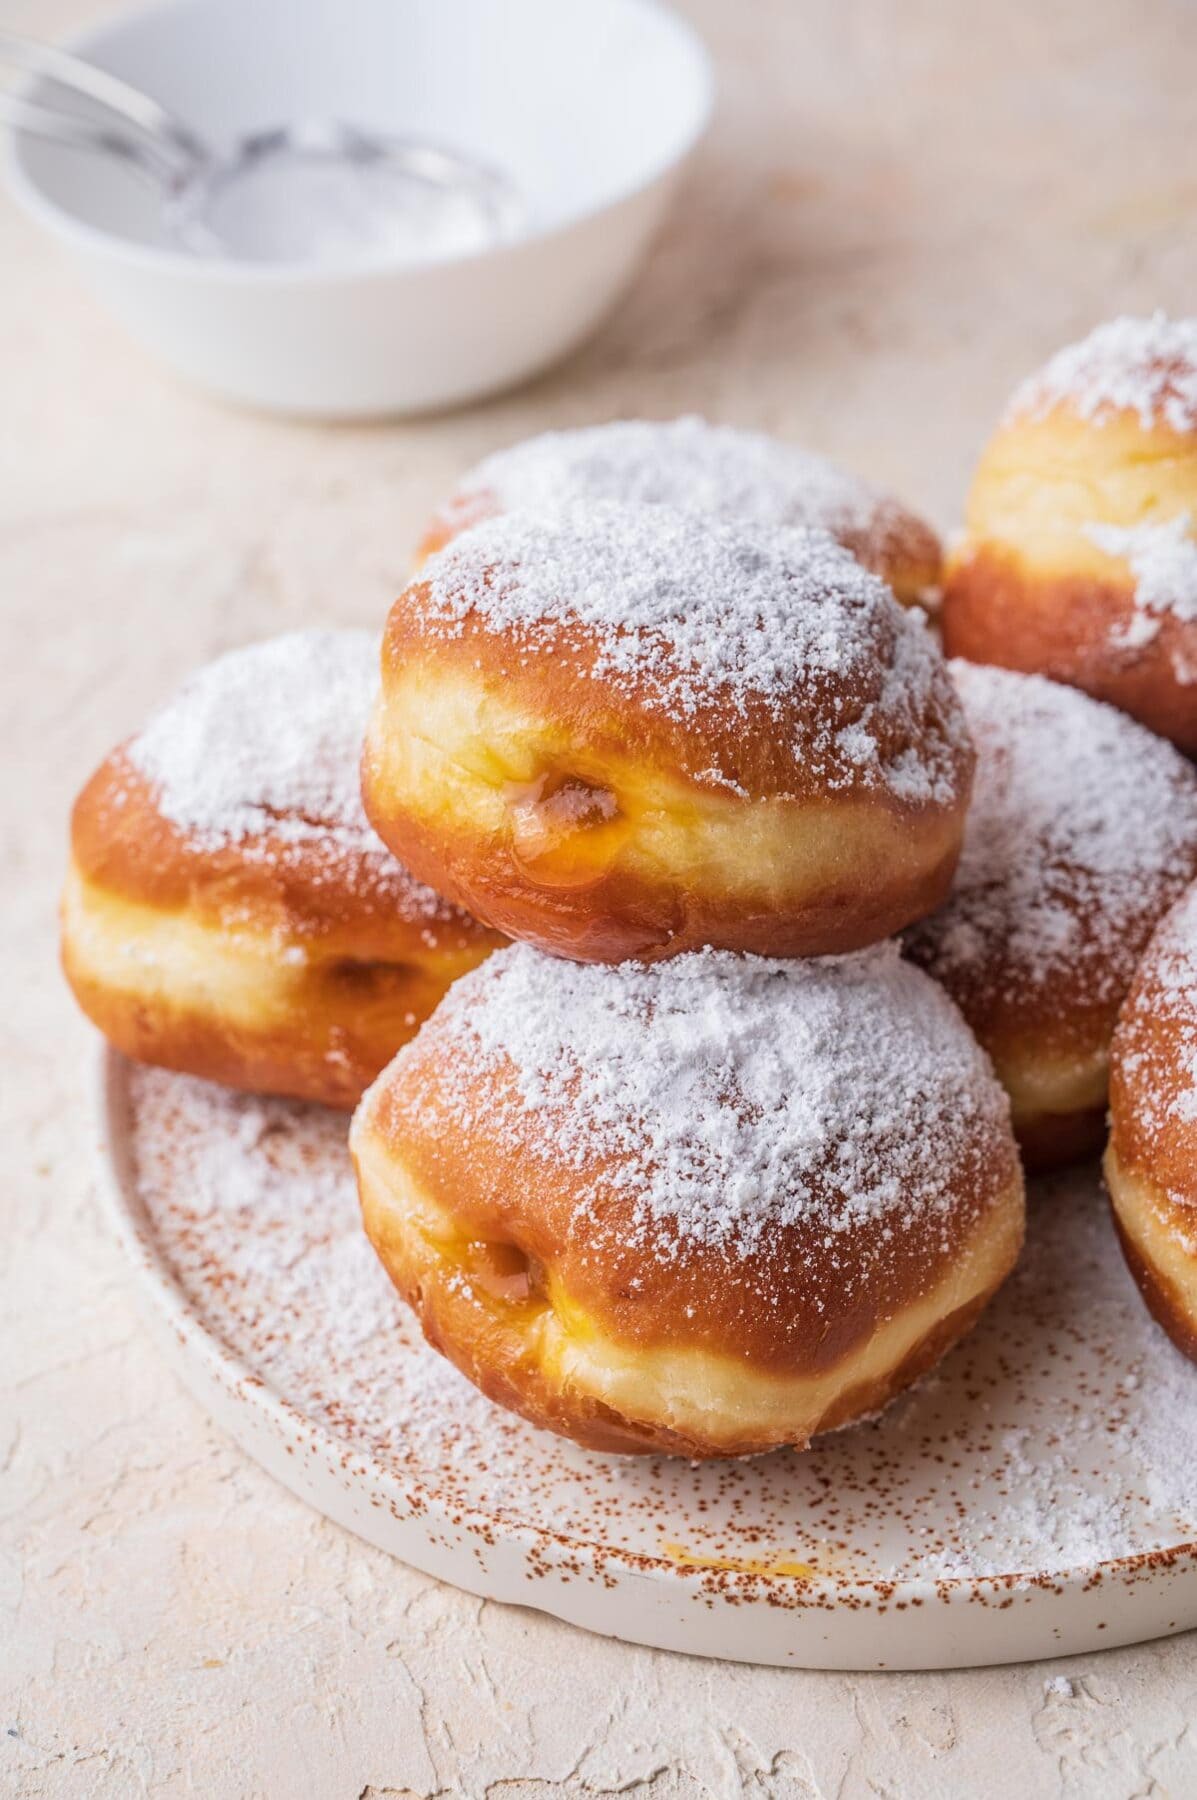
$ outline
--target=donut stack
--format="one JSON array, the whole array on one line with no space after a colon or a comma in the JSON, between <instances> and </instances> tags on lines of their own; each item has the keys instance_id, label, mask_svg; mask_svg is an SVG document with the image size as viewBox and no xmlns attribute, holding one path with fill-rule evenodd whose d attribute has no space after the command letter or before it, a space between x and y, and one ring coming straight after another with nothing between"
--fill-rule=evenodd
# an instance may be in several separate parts
<instances>
[{"instance_id":1,"label":"donut stack","mask_svg":"<svg viewBox=\"0 0 1197 1800\"><path fill-rule=\"evenodd\" d=\"M380 693L374 644L361 632L294 633L212 663L95 774L75 806L63 936L66 971L86 1012L127 1054L239 1086L358 1108L350 1134L367 1233L430 1340L495 1401L592 1448L722 1457L795 1444L879 1409L966 1332L1017 1258L1024 1222L1022 1165L1047 1166L1098 1147L1116 1014L1153 928L1197 873L1197 776L1179 751L1122 711L1038 674L945 661L927 618L941 575L935 534L897 502L805 452L765 437L685 419L547 434L479 464L435 515L384 632ZM974 553L968 539L947 572L949 643Z\"/></svg>"},{"instance_id":2,"label":"donut stack","mask_svg":"<svg viewBox=\"0 0 1197 1800\"><path fill-rule=\"evenodd\" d=\"M383 640L382 687L362 761L365 807L380 835L420 878L519 942L461 983L365 1098L351 1133L367 1231L430 1338L491 1397L594 1448L728 1456L794 1443L879 1408L965 1331L1015 1260L1023 1231L1023 1187L1004 1094L945 993L902 958L892 936L946 899L960 847L975 759L962 708L926 622L823 528L789 522L813 510L805 460L690 423L530 445L472 480L432 533L445 539L395 605ZM744 520L677 503L705 455L711 466L697 496L751 494ZM773 489L752 479L763 458Z\"/></svg>"}]
</instances>

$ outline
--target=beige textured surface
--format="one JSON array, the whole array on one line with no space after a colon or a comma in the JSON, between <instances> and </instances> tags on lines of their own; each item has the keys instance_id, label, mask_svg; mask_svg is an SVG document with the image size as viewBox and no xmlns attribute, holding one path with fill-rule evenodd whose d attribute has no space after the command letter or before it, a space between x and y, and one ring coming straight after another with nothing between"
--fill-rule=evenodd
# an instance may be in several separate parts
<instances>
[{"instance_id":1,"label":"beige textured surface","mask_svg":"<svg viewBox=\"0 0 1197 1800\"><path fill-rule=\"evenodd\" d=\"M54 971L52 914L69 796L98 758L192 662L254 634L316 619L379 622L425 511L469 458L546 423L688 408L800 435L887 481L950 526L976 445L1013 378L1112 308L1192 307L1197 285L1197 191L1191 153L1197 39L1186 0L964 6L945 0L692 0L723 67L722 116L650 271L598 341L546 381L476 412L395 429L314 431L219 411L148 366L69 284L49 248L7 210L0 217L0 314L5 909L0 1257L0 1792L22 1796L462 1796L509 1800L622 1793L655 1800L686 1796L1180 1796L1197 1791L1197 1641L1192 1637L1060 1665L924 1676L809 1675L706 1664L627 1648L445 1590L360 1545L289 1498L224 1442L173 1384L141 1333L118 1256L96 1219L83 1089L88 1042ZM48 36L96 9L64 0L26 0L5 18Z\"/></svg>"}]
</instances>

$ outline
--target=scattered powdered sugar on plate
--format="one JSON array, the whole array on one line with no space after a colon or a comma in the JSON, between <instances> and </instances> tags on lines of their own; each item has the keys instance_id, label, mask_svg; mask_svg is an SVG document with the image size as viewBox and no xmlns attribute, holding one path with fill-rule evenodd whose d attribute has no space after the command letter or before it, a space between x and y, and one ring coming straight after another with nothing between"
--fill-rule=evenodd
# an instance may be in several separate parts
<instances>
[{"instance_id":1,"label":"scattered powdered sugar on plate","mask_svg":"<svg viewBox=\"0 0 1197 1800\"><path fill-rule=\"evenodd\" d=\"M662 1547L682 1543L699 1559L760 1558L771 1546L840 1582L995 1578L1017 1586L1126 1557L1148 1555L1197 1538L1197 1373L1151 1322L1124 1267L1093 1170L1081 1169L1041 1185L1032 1205L1028 1250L973 1332L926 1380L877 1419L821 1439L810 1452L695 1465L674 1458L609 1459L562 1442L492 1405L420 1340L412 1317L393 1292L361 1230L342 1116L294 1103L241 1096L192 1079L113 1061L118 1085L128 1098L136 1192L125 1200L209 1336L241 1362L240 1406L258 1409L269 1392L308 1422L339 1482L393 1478L415 1506L478 1522L488 1532L573 1545L584 1570L612 1553L651 1558L652 1579L677 1577ZM789 1578L719 1576L733 1600L746 1583L761 1601L795 1588ZM461 1552L463 1585L477 1565L468 1546Z\"/></svg>"},{"instance_id":2,"label":"scattered powdered sugar on plate","mask_svg":"<svg viewBox=\"0 0 1197 1800\"><path fill-rule=\"evenodd\" d=\"M137 1184L174 1269L221 1339L239 1350L252 1341L252 1365L274 1388L329 1429L337 1430L357 1412L356 1428L369 1428L375 1452L396 1452L411 1421L413 1396L426 1381L430 1398L421 1410L426 1430L432 1408L447 1398L470 1409L475 1391L433 1352L423 1348L360 1227L345 1116L315 1105L234 1093L209 1083L148 1068L131 1068L130 1078L136 1116L134 1150ZM358 1367L372 1371L375 1391L364 1392L354 1374Z\"/></svg>"},{"instance_id":3,"label":"scattered powdered sugar on plate","mask_svg":"<svg viewBox=\"0 0 1197 1800\"><path fill-rule=\"evenodd\" d=\"M960 1215L962 1189L979 1208L1013 1172L1002 1168L1009 1130L1007 1101L983 1054L942 990L903 960L894 943L849 956L781 961L703 949L654 964L578 965L548 959L523 944L504 949L456 984L419 1040L420 1050L469 1073L445 1104L444 1129L469 1135L480 1082L489 1071L483 1141L499 1136L533 1158L595 1176L582 1209L614 1191L631 1197L633 1238L650 1255L669 1260L703 1247L725 1247L742 1259L761 1256L779 1232L795 1227L825 1234L850 1233L867 1221L926 1232L929 1221Z\"/></svg>"},{"instance_id":4,"label":"scattered powdered sugar on plate","mask_svg":"<svg viewBox=\"0 0 1197 1800\"><path fill-rule=\"evenodd\" d=\"M1145 432L1161 421L1180 434L1197 429L1197 319L1171 320L1159 310L1148 317L1118 317L1099 326L1084 339L1061 350L1016 390L1006 414L1009 421L1021 415L1041 416L1063 403L1082 418L1100 424L1118 412L1135 412Z\"/></svg>"},{"instance_id":5,"label":"scattered powdered sugar on plate","mask_svg":"<svg viewBox=\"0 0 1197 1800\"><path fill-rule=\"evenodd\" d=\"M1187 511L1164 523L1126 528L1098 523L1085 526L1085 534L1103 553L1126 560L1135 581L1133 618L1117 627L1112 640L1116 648L1133 650L1154 642L1167 618L1186 625L1197 625L1197 539L1193 537L1191 516ZM1173 660L1178 680L1184 685L1197 683L1197 634L1189 655L1175 651Z\"/></svg>"},{"instance_id":6,"label":"scattered powdered sugar on plate","mask_svg":"<svg viewBox=\"0 0 1197 1800\"><path fill-rule=\"evenodd\" d=\"M247 858L276 859L290 851L316 858L333 873L344 873L347 858L368 858L407 918L445 921L462 916L449 902L413 878L380 842L367 818L361 801L359 763L369 713L378 685L378 641L371 632L351 629L315 629L288 633L226 653L197 670L124 748L127 761L151 785L158 811L203 853L238 845Z\"/></svg>"},{"instance_id":7,"label":"scattered powdered sugar on plate","mask_svg":"<svg viewBox=\"0 0 1197 1800\"><path fill-rule=\"evenodd\" d=\"M929 1555L928 1570L948 1578L990 1572L1002 1540L1033 1556L1025 1571L1083 1568L1197 1537L1197 1372L1150 1320L1124 1267L1095 1176L1079 1171L1042 1184L1041 1200L1030 1212L1027 1254L981 1326L971 1348L977 1366L1007 1353L1000 1331L1003 1312L1009 1337L1008 1381L998 1384L997 1405L984 1404L1002 1473L998 1482L971 1480L970 1518L961 1525L962 1544ZM1028 1366L1027 1353L1035 1336L1046 1364L1041 1381Z\"/></svg>"},{"instance_id":8,"label":"scattered powdered sugar on plate","mask_svg":"<svg viewBox=\"0 0 1197 1800\"><path fill-rule=\"evenodd\" d=\"M667 421L629 420L541 434L488 456L463 479L453 506L469 513L474 503L494 498L503 509L549 513L597 501L666 506L715 518L781 526L821 527L850 546L874 570L906 548L925 560L936 551L933 535L892 498L817 454L761 433L710 423L693 414Z\"/></svg>"},{"instance_id":9,"label":"scattered powdered sugar on plate","mask_svg":"<svg viewBox=\"0 0 1197 1800\"><path fill-rule=\"evenodd\" d=\"M1063 973L1082 988L1085 999L1120 1001L1153 926L1197 870L1197 774L1175 748L1113 707L1040 676L956 661L950 664L978 752L973 798L952 895L940 910L907 933L907 948L920 964L950 985L962 978L1000 996L1034 995Z\"/></svg>"},{"instance_id":10,"label":"scattered powdered sugar on plate","mask_svg":"<svg viewBox=\"0 0 1197 1800\"><path fill-rule=\"evenodd\" d=\"M552 650L647 708L693 724L708 707L744 714L750 705L764 705L782 728L798 714L811 739L800 751L831 787L883 785L910 802L951 800L957 792L964 732L936 644L921 613L900 607L887 587L823 531L720 523L669 508L598 503L552 516L513 512L475 524L430 558L402 602L427 638L459 638L469 620L508 642L513 652ZM879 752L879 739L902 745L887 762Z\"/></svg>"}]
</instances>

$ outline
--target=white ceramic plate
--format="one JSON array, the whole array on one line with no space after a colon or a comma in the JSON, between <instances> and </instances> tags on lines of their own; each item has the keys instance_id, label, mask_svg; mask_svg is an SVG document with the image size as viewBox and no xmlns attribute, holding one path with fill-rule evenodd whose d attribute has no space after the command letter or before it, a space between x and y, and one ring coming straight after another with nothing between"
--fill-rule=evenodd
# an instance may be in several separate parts
<instances>
[{"instance_id":1,"label":"white ceramic plate","mask_svg":"<svg viewBox=\"0 0 1197 1800\"><path fill-rule=\"evenodd\" d=\"M493 1408L419 1340L359 1230L341 1117L316 1108L238 1096L188 1078L134 1068L109 1051L103 1065L103 1124L111 1206L158 1337L194 1396L252 1457L325 1514L409 1563L471 1592L537 1607L603 1634L690 1653L782 1665L863 1669L959 1666L1052 1656L1137 1641L1197 1626L1197 1373L1152 1325L1125 1273L1093 1170L1043 1184L1033 1199L1029 1253L970 1339L881 1419L826 1439L810 1453L695 1466L672 1459L608 1459L577 1450Z\"/></svg>"}]
</instances>

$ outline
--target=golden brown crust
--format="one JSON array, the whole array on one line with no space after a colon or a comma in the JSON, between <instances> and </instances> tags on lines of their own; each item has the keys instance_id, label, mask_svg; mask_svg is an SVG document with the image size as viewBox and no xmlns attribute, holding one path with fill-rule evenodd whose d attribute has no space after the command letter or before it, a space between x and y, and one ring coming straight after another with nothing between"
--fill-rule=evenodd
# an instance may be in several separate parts
<instances>
[{"instance_id":1,"label":"golden brown crust","mask_svg":"<svg viewBox=\"0 0 1197 1800\"><path fill-rule=\"evenodd\" d=\"M902 832L869 832L873 847L858 846L855 856L832 859L815 883L787 891L765 872L756 890L719 892L667 872L656 878L642 866L594 865L584 826L573 825L567 837L550 829L534 857L525 854L511 829L492 834L452 828L448 814L435 823L405 811L399 791L388 781L382 759L371 757L364 767L364 794L372 822L413 872L502 933L578 961L615 963L634 957L649 961L709 945L766 955L799 956L850 951L881 940L937 907L949 892L958 853L957 834L941 822L911 822ZM813 814L820 840L835 831L834 812L787 802L780 805L773 830L793 848L801 846Z\"/></svg>"},{"instance_id":2,"label":"golden brown crust","mask_svg":"<svg viewBox=\"0 0 1197 1800\"><path fill-rule=\"evenodd\" d=\"M255 1020L243 1020L233 1013L207 1014L159 989L139 993L97 975L66 932L62 944L63 971L83 1012L111 1043L129 1058L214 1081L239 1090L311 1100L349 1112L398 1048L408 1041L440 1000L452 976L436 977L428 968L389 963L336 961L302 972L289 983L285 1007L267 1009Z\"/></svg>"},{"instance_id":3,"label":"golden brown crust","mask_svg":"<svg viewBox=\"0 0 1197 1800\"><path fill-rule=\"evenodd\" d=\"M646 691L602 678L600 640L581 625L518 649L473 614L455 619L452 634L427 631L430 584L416 581L393 607L382 646L383 685L363 760L363 797L374 828L416 875L498 929L574 959L601 961L669 955L704 944L789 956L853 949L886 936L935 907L948 891L962 833L974 757L946 682L929 693L917 733L941 752L947 772L937 799L906 800L885 784L831 783L822 771L828 729L795 694L787 705L753 692L704 702L700 717L648 705ZM875 663L842 682L837 729L867 716L885 767L920 754L923 744L878 702L892 640L881 625Z\"/></svg>"},{"instance_id":4,"label":"golden brown crust","mask_svg":"<svg viewBox=\"0 0 1197 1800\"><path fill-rule=\"evenodd\" d=\"M932 604L942 581L943 553L940 538L925 521L892 501L880 521L874 520L863 526L842 528L832 534L861 564L886 582L902 604ZM451 497L433 516L419 544L412 568L413 576L437 553L461 532L486 519L499 516L503 508L498 497L490 488L469 489Z\"/></svg>"},{"instance_id":5,"label":"golden brown crust","mask_svg":"<svg viewBox=\"0 0 1197 1800\"><path fill-rule=\"evenodd\" d=\"M108 1039L129 1056L252 1091L291 1095L347 1109L433 1009L452 980L482 960L501 939L449 904L424 892L381 846L362 850L318 831L298 841L279 835L207 847L161 815L151 786L120 749L107 758L82 790L71 815L72 866L63 910L62 965L81 1008Z\"/></svg>"},{"instance_id":6,"label":"golden brown crust","mask_svg":"<svg viewBox=\"0 0 1197 1800\"><path fill-rule=\"evenodd\" d=\"M1106 1178L1126 1259L1152 1313L1182 1351L1197 1360L1197 890L1194 886L1164 920L1142 960L1118 1022L1111 1049L1110 1136L1105 1159Z\"/></svg>"},{"instance_id":7,"label":"golden brown crust","mask_svg":"<svg viewBox=\"0 0 1197 1800\"><path fill-rule=\"evenodd\" d=\"M978 750L978 768L961 859L949 902L905 934L906 953L946 988L989 1055L1012 1101L1015 1130L1030 1168L1062 1164L1101 1146L1110 1037L1139 959L1158 922L1197 873L1197 773L1177 750L1117 711L1059 683L1001 668L954 661L951 667Z\"/></svg>"},{"instance_id":8,"label":"golden brown crust","mask_svg":"<svg viewBox=\"0 0 1197 1800\"><path fill-rule=\"evenodd\" d=\"M497 496L486 488L453 495L434 514L418 546L412 569L412 579L428 560L462 532L485 519L499 516L502 510Z\"/></svg>"},{"instance_id":9,"label":"golden brown crust","mask_svg":"<svg viewBox=\"0 0 1197 1800\"><path fill-rule=\"evenodd\" d=\"M903 604L935 605L942 577L943 551L939 537L925 521L894 503L879 531L876 525L860 530L844 528L834 534L839 542L867 568L884 580Z\"/></svg>"},{"instance_id":10,"label":"golden brown crust","mask_svg":"<svg viewBox=\"0 0 1197 1800\"><path fill-rule=\"evenodd\" d=\"M1111 1140L1124 1167L1134 1179L1151 1182L1175 1210L1175 1225L1185 1216L1185 1208L1195 1209L1191 1228L1197 1231L1197 1124L1181 1119L1161 1101L1166 1091L1178 1092L1185 1076L1181 1045L1163 1020L1152 1019L1140 1010L1140 990L1135 990L1123 1012L1112 1049L1110 1095Z\"/></svg>"},{"instance_id":11,"label":"golden brown crust","mask_svg":"<svg viewBox=\"0 0 1197 1800\"><path fill-rule=\"evenodd\" d=\"M1194 1208L1193 1230L1197 1230L1197 1105L1189 1102L1194 1089L1197 1042L1197 890L1194 886L1163 921L1143 957L1119 1018L1111 1050L1111 1139L1121 1168L1133 1179L1153 1182L1177 1209Z\"/></svg>"},{"instance_id":12,"label":"golden brown crust","mask_svg":"<svg viewBox=\"0 0 1197 1800\"><path fill-rule=\"evenodd\" d=\"M850 1254L838 1237L796 1228L771 1238L766 1259L759 1265L728 1248L707 1247L653 1268L650 1282L635 1228L638 1199L612 1184L601 1202L604 1255L595 1257L586 1197L603 1179L601 1162L584 1172L536 1163L496 1125L512 1102L508 1085L444 1054L433 1032L408 1047L404 1060L380 1085L369 1113L369 1130L378 1144L438 1206L450 1211L467 1239L515 1245L536 1264L550 1266L570 1299L617 1341L642 1349L665 1344L725 1353L731 1344L746 1361L782 1374L818 1374L867 1341L879 1323L934 1287L950 1270L973 1222L973 1183L983 1193L996 1192L1012 1179L1015 1159L1007 1139L988 1142L981 1164L944 1172L957 1194L956 1210L921 1231L896 1233L888 1217L862 1222L852 1231ZM838 1316L823 1309L824 1298L843 1286L845 1261L870 1270L868 1300ZM463 1089L475 1131L451 1140L426 1123L460 1103Z\"/></svg>"},{"instance_id":13,"label":"golden brown crust","mask_svg":"<svg viewBox=\"0 0 1197 1800\"><path fill-rule=\"evenodd\" d=\"M1197 1316L1188 1300L1174 1283L1167 1278L1159 1267L1142 1254L1120 1216L1118 1205L1113 1203L1112 1214L1119 1241L1128 1267L1152 1316L1182 1353L1197 1363Z\"/></svg>"},{"instance_id":14,"label":"golden brown crust","mask_svg":"<svg viewBox=\"0 0 1197 1800\"><path fill-rule=\"evenodd\" d=\"M419 960L430 947L462 952L474 945L492 947L499 940L461 910L429 894L381 845L363 849L317 833L300 840L264 835L209 848L164 817L158 807L153 788L121 747L106 758L78 795L71 816L71 857L85 880L121 898L171 912L185 908L202 924L283 935L319 947L322 953L372 961Z\"/></svg>"},{"instance_id":15,"label":"golden brown crust","mask_svg":"<svg viewBox=\"0 0 1197 1800\"><path fill-rule=\"evenodd\" d=\"M670 420L628 420L544 434L500 450L466 473L431 521L418 552L416 568L468 526L519 508L543 514L604 503L650 504L765 528L802 526L825 529L867 569L885 580L902 603L926 603L937 594L943 554L935 531L894 496L876 488L815 453L767 435L689 416Z\"/></svg>"},{"instance_id":16,"label":"golden brown crust","mask_svg":"<svg viewBox=\"0 0 1197 1800\"><path fill-rule=\"evenodd\" d=\"M831 1339L815 1353L818 1372L843 1381L830 1404L806 1428L768 1429L746 1417L739 1425L721 1413L713 1397L707 1430L631 1416L575 1383L567 1387L548 1377L532 1355L525 1355L518 1335L520 1302L482 1310L469 1300L484 1254L501 1263L503 1245L492 1239L472 1245L473 1259L463 1264L415 1259L377 1185L365 1174L359 1155L357 1162L365 1229L397 1290L415 1312L426 1340L492 1400L539 1426L598 1452L627 1454L674 1454L699 1459L757 1454L786 1444L804 1449L812 1436L875 1414L937 1363L972 1327L1015 1261L1022 1233L1013 1231L999 1249L986 1287L933 1321L895 1362L854 1379L835 1365L853 1362L852 1348L835 1358ZM524 1255L515 1250L504 1279L523 1279ZM712 1367L719 1374L735 1339L716 1345ZM753 1374L740 1373L736 1387L751 1395ZM671 1323L658 1306L658 1332Z\"/></svg>"},{"instance_id":17,"label":"golden brown crust","mask_svg":"<svg viewBox=\"0 0 1197 1800\"><path fill-rule=\"evenodd\" d=\"M1082 1110L1050 1113L1020 1112L1016 1108L1013 1115L1014 1130L1027 1173L1043 1173L1096 1155L1105 1140L1107 1108L1101 1105Z\"/></svg>"},{"instance_id":18,"label":"golden brown crust","mask_svg":"<svg viewBox=\"0 0 1197 1800\"><path fill-rule=\"evenodd\" d=\"M1014 1263L1022 1237L1022 1177L997 1094L935 1140L934 1200L902 1191L894 1209L851 1202L842 1188L852 1156L828 1148L826 1171L808 1176L804 1209L748 1247L729 1236L687 1237L673 1222L650 1222L619 1131L608 1150L580 1107L573 1123L590 1141L584 1161L572 1149L546 1152L557 1126L526 1113L521 1078L509 1058L493 1059L443 1009L370 1090L356 1116L351 1136L366 1229L395 1285L417 1313L427 1337L489 1396L540 1424L600 1449L669 1451L697 1456L745 1454L795 1442L876 1409L961 1336Z\"/></svg>"},{"instance_id":19,"label":"golden brown crust","mask_svg":"<svg viewBox=\"0 0 1197 1800\"><path fill-rule=\"evenodd\" d=\"M1084 958L1078 955L1071 969L1062 968L1034 986L1012 980L1004 989L980 972L960 969L945 977L916 953L915 960L940 979L999 1069L1014 1072L1022 1064L1055 1068L1069 1064L1084 1072L1098 1062L1104 1064L1118 1009L1118 998L1096 997L1084 987ZM1142 940L1150 934L1152 920L1143 923ZM986 972L992 973L997 957Z\"/></svg>"},{"instance_id":20,"label":"golden brown crust","mask_svg":"<svg viewBox=\"0 0 1197 1800\"><path fill-rule=\"evenodd\" d=\"M947 655L1048 676L1115 705L1191 754L1197 756L1197 684L1179 680L1176 665L1185 658L1197 669L1197 624L1164 617L1151 641L1132 647L1118 647L1136 618L1133 583L1031 568L1010 548L982 543L971 547L951 563L946 576L940 624Z\"/></svg>"},{"instance_id":21,"label":"golden brown crust","mask_svg":"<svg viewBox=\"0 0 1197 1800\"><path fill-rule=\"evenodd\" d=\"M550 640L513 642L473 612L453 619L452 634L428 629L439 608L428 581L415 581L393 604L384 633L381 655L383 693L419 669L430 683L446 674L476 671L484 686L549 719L576 742L592 746L600 756L622 755L651 767L659 766L710 792L715 768L715 791L736 792L751 800L794 797L837 802L828 780L828 718L813 711L808 695L796 692L784 697L751 689L704 696L700 711L651 705L649 681L627 674L609 680L600 667L605 648L597 632L579 624L556 631ZM892 618L876 619L871 658L835 675L835 727L838 732L865 718L881 764L889 768L930 741L940 750L953 794L949 802L905 800L878 784L869 790L874 804L903 820L964 805L975 758L966 732L960 729L958 701L946 672L929 686L916 726L885 704L885 682L896 653L898 635L912 624L891 608Z\"/></svg>"},{"instance_id":22,"label":"golden brown crust","mask_svg":"<svg viewBox=\"0 0 1197 1800\"><path fill-rule=\"evenodd\" d=\"M1186 399L1197 378L1186 362L1195 341L1190 323L1115 322L1057 359L1022 389L983 452L967 498L965 534L946 571L942 626L948 654L1050 676L1116 705L1190 753L1197 751L1197 542L1197 434Z\"/></svg>"}]
</instances>

